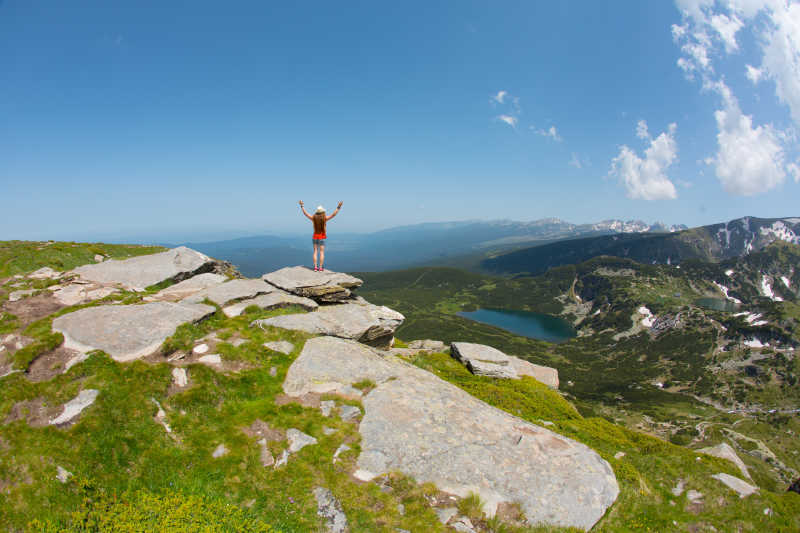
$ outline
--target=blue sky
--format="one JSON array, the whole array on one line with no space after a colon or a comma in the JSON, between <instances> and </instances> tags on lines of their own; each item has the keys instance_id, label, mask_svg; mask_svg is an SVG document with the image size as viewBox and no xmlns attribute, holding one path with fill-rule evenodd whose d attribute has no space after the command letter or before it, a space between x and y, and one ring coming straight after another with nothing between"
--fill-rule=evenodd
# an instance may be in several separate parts
<instances>
[{"instance_id":1,"label":"blue sky","mask_svg":"<svg viewBox=\"0 0 800 533\"><path fill-rule=\"evenodd\" d=\"M396 225L445 220L559 218L578 223L616 218L698 225L745 216L800 216L797 127L800 123L800 4L777 0L680 0L676 2L293 2L287 6L272 2L82 2L0 0L0 239L191 238L241 234L304 232L307 228L296 204L302 198L308 206L346 204L335 224L341 231L371 231Z\"/></svg>"}]
</instances>

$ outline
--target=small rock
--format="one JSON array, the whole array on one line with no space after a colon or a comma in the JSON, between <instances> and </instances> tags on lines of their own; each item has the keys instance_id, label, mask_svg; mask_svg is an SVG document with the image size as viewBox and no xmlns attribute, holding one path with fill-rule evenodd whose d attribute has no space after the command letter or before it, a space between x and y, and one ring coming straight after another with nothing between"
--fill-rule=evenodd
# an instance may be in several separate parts
<instances>
[{"instance_id":1,"label":"small rock","mask_svg":"<svg viewBox=\"0 0 800 533\"><path fill-rule=\"evenodd\" d=\"M453 529L459 532L464 533L475 533L475 530L470 520L466 517L458 517L457 520L450 524Z\"/></svg>"},{"instance_id":2,"label":"small rock","mask_svg":"<svg viewBox=\"0 0 800 533\"><path fill-rule=\"evenodd\" d=\"M78 416L81 412L92 404L96 399L100 391L93 389L85 389L78 394L78 396L68 402L64 405L62 414L50 421L50 425L56 425L56 426L68 423Z\"/></svg>"},{"instance_id":3,"label":"small rock","mask_svg":"<svg viewBox=\"0 0 800 533\"><path fill-rule=\"evenodd\" d=\"M304 447L308 445L317 444L317 439L298 430L293 428L291 428L286 431L286 435L289 443L289 449L290 453L296 453Z\"/></svg>"},{"instance_id":4,"label":"small rock","mask_svg":"<svg viewBox=\"0 0 800 533\"><path fill-rule=\"evenodd\" d=\"M336 463L340 454L351 449L347 444L341 444L337 449L334 454L333 457L333 463Z\"/></svg>"},{"instance_id":5,"label":"small rock","mask_svg":"<svg viewBox=\"0 0 800 533\"><path fill-rule=\"evenodd\" d=\"M766 516L772 516L773 514L773 512L771 508L766 508L763 510L763 514Z\"/></svg>"},{"instance_id":6,"label":"small rock","mask_svg":"<svg viewBox=\"0 0 800 533\"><path fill-rule=\"evenodd\" d=\"M677 486L670 490L675 497L678 497L684 492L685 488L685 483L683 479L679 479L681 480L678 480Z\"/></svg>"},{"instance_id":7,"label":"small rock","mask_svg":"<svg viewBox=\"0 0 800 533\"><path fill-rule=\"evenodd\" d=\"M405 507L402 503L398 503L397 506L398 513L402 516L406 515L405 514Z\"/></svg>"},{"instance_id":8,"label":"small rock","mask_svg":"<svg viewBox=\"0 0 800 533\"><path fill-rule=\"evenodd\" d=\"M193 353L199 355L207 353L209 349L209 347L207 344L203 343L203 344L198 345L193 348Z\"/></svg>"},{"instance_id":9,"label":"small rock","mask_svg":"<svg viewBox=\"0 0 800 533\"><path fill-rule=\"evenodd\" d=\"M439 520L442 524L447 524L453 517L457 515L458 511L456 507L448 507L446 508L439 508L435 509L435 511Z\"/></svg>"},{"instance_id":10,"label":"small rock","mask_svg":"<svg viewBox=\"0 0 800 533\"><path fill-rule=\"evenodd\" d=\"M279 458L275 463L274 468L276 469L281 467L287 464L288 463L288 459L290 454L288 450L283 450Z\"/></svg>"},{"instance_id":11,"label":"small rock","mask_svg":"<svg viewBox=\"0 0 800 533\"><path fill-rule=\"evenodd\" d=\"M104 256L99 254L95 254L94 259L95 262L100 262L104 261L105 257Z\"/></svg>"},{"instance_id":12,"label":"small rock","mask_svg":"<svg viewBox=\"0 0 800 533\"><path fill-rule=\"evenodd\" d=\"M167 433L172 433L171 427L169 425L166 420L166 414L159 402L155 398L151 398L152 402L157 406L158 410L155 416L155 420L162 425L165 429Z\"/></svg>"},{"instance_id":13,"label":"small rock","mask_svg":"<svg viewBox=\"0 0 800 533\"><path fill-rule=\"evenodd\" d=\"M59 277L60 273L56 271L49 267L43 267L26 276L30 279L53 279Z\"/></svg>"},{"instance_id":14,"label":"small rock","mask_svg":"<svg viewBox=\"0 0 800 533\"><path fill-rule=\"evenodd\" d=\"M750 484L734 476L723 473L719 473L711 476L711 477L721 482L739 494L740 498L744 498L758 491L758 487Z\"/></svg>"},{"instance_id":15,"label":"small rock","mask_svg":"<svg viewBox=\"0 0 800 533\"><path fill-rule=\"evenodd\" d=\"M272 366L269 371L270 376L275 377L277 374L277 368L274 366Z\"/></svg>"},{"instance_id":16,"label":"small rock","mask_svg":"<svg viewBox=\"0 0 800 533\"><path fill-rule=\"evenodd\" d=\"M350 405L342 405L339 407L340 417L343 421L353 421L361 415L361 411L358 407Z\"/></svg>"},{"instance_id":17,"label":"small rock","mask_svg":"<svg viewBox=\"0 0 800 533\"><path fill-rule=\"evenodd\" d=\"M287 354L291 353L294 348L294 344L290 342L281 340L282 341L277 341L267 342L263 344L263 346L273 351L282 353Z\"/></svg>"},{"instance_id":18,"label":"small rock","mask_svg":"<svg viewBox=\"0 0 800 533\"><path fill-rule=\"evenodd\" d=\"M57 466L57 472L56 479L63 484L66 483L73 474L60 466Z\"/></svg>"},{"instance_id":19,"label":"small rock","mask_svg":"<svg viewBox=\"0 0 800 533\"><path fill-rule=\"evenodd\" d=\"M88 353L81 352L77 354L68 360L65 364L64 373L65 373L72 367L84 361L89 357Z\"/></svg>"},{"instance_id":20,"label":"small rock","mask_svg":"<svg viewBox=\"0 0 800 533\"><path fill-rule=\"evenodd\" d=\"M18 290L10 293L8 300L10 302L15 302L20 300L26 296L33 294L37 290L33 289L26 289L24 290Z\"/></svg>"},{"instance_id":21,"label":"small rock","mask_svg":"<svg viewBox=\"0 0 800 533\"><path fill-rule=\"evenodd\" d=\"M437 340L432 340L426 339L424 340L415 340L408 343L408 348L412 349L429 351L432 352L443 352L446 350L446 346L444 342Z\"/></svg>"},{"instance_id":22,"label":"small rock","mask_svg":"<svg viewBox=\"0 0 800 533\"><path fill-rule=\"evenodd\" d=\"M186 369L182 367L176 367L172 369L173 383L178 387L182 388L187 386L188 382L188 377Z\"/></svg>"},{"instance_id":23,"label":"small rock","mask_svg":"<svg viewBox=\"0 0 800 533\"><path fill-rule=\"evenodd\" d=\"M322 430L325 435L328 436L333 434L336 433L336 429L325 426L323 426Z\"/></svg>"},{"instance_id":24,"label":"small rock","mask_svg":"<svg viewBox=\"0 0 800 533\"><path fill-rule=\"evenodd\" d=\"M335 406L335 402L331 400L324 400L320 402L321 414L326 417L329 417L332 411Z\"/></svg>"},{"instance_id":25,"label":"small rock","mask_svg":"<svg viewBox=\"0 0 800 533\"><path fill-rule=\"evenodd\" d=\"M267 439L263 438L258 441L260 448L260 461L262 466L266 467L271 466L275 464L275 460L267 446Z\"/></svg>"},{"instance_id":26,"label":"small rock","mask_svg":"<svg viewBox=\"0 0 800 533\"><path fill-rule=\"evenodd\" d=\"M318 515L326 520L326 530L330 533L343 533L348 531L347 519L338 500L333 495L330 490L322 487L317 487L312 491L317 501L318 509Z\"/></svg>"},{"instance_id":27,"label":"small rock","mask_svg":"<svg viewBox=\"0 0 800 533\"><path fill-rule=\"evenodd\" d=\"M175 352L174 354L170 356L167 360L168 362L172 362L183 359L185 358L186 354L182 352Z\"/></svg>"},{"instance_id":28,"label":"small rock","mask_svg":"<svg viewBox=\"0 0 800 533\"><path fill-rule=\"evenodd\" d=\"M222 362L220 354L209 354L203 356L198 359L198 362L205 364L212 365L220 365Z\"/></svg>"},{"instance_id":29,"label":"small rock","mask_svg":"<svg viewBox=\"0 0 800 533\"><path fill-rule=\"evenodd\" d=\"M692 503L697 503L701 500L703 499L704 495L698 491L692 489L688 491L687 490L686 496L688 500Z\"/></svg>"},{"instance_id":30,"label":"small rock","mask_svg":"<svg viewBox=\"0 0 800 533\"><path fill-rule=\"evenodd\" d=\"M624 457L625 457L626 453L621 451L618 451L614 456L614 458L618 460Z\"/></svg>"},{"instance_id":31,"label":"small rock","mask_svg":"<svg viewBox=\"0 0 800 533\"><path fill-rule=\"evenodd\" d=\"M214 458L218 458L223 456L227 454L229 452L228 451L224 444L219 444L212 453L212 457Z\"/></svg>"}]
</instances>

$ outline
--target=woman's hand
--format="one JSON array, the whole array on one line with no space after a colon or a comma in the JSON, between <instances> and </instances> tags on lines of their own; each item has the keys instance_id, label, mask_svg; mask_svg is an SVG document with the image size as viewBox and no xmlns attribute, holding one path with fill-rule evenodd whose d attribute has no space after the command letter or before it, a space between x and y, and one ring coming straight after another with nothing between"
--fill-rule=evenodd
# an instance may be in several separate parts
<instances>
[{"instance_id":1,"label":"woman's hand","mask_svg":"<svg viewBox=\"0 0 800 533\"><path fill-rule=\"evenodd\" d=\"M299 201L299 205L302 207L300 208L304 207L304 203L301 199L301 201Z\"/></svg>"},{"instance_id":2,"label":"woman's hand","mask_svg":"<svg viewBox=\"0 0 800 533\"><path fill-rule=\"evenodd\" d=\"M338 205L337 209L341 209L341 208L343 204L343 203L341 200L338 204Z\"/></svg>"}]
</instances>

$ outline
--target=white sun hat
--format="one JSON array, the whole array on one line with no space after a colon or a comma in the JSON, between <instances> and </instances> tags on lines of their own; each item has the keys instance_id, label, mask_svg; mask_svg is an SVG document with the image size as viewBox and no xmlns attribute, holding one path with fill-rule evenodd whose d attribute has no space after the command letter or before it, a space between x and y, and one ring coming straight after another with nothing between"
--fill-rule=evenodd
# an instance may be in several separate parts
<instances>
[{"instance_id":1,"label":"white sun hat","mask_svg":"<svg viewBox=\"0 0 800 533\"><path fill-rule=\"evenodd\" d=\"M325 208L321 205L319 205L316 210L316 214L317 213L325 212Z\"/></svg>"}]
</instances>

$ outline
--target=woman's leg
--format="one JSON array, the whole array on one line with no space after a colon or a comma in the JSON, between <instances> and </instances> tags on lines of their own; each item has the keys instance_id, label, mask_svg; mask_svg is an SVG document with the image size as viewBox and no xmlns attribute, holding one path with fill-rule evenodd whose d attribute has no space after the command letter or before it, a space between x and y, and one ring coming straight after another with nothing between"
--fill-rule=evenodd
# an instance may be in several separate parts
<instances>
[{"instance_id":1,"label":"woman's leg","mask_svg":"<svg viewBox=\"0 0 800 533\"><path fill-rule=\"evenodd\" d=\"M313 245L314 250L313 251L313 258L314 268L317 269L318 265L318 261L317 261L319 246L316 242Z\"/></svg>"},{"instance_id":2,"label":"woman's leg","mask_svg":"<svg viewBox=\"0 0 800 533\"><path fill-rule=\"evenodd\" d=\"M320 257L319 268L322 270L324 267L325 253L325 245L326 244L322 243L319 245Z\"/></svg>"}]
</instances>

